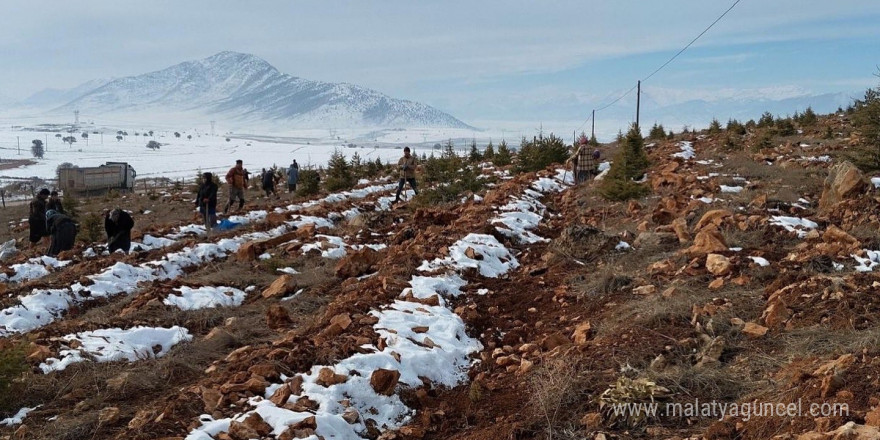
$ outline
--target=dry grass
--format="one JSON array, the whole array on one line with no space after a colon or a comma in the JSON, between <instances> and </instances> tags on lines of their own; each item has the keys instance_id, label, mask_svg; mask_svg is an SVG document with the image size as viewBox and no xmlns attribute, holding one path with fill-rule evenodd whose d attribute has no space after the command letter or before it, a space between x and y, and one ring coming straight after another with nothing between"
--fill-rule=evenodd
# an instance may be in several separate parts
<instances>
[{"instance_id":1,"label":"dry grass","mask_svg":"<svg viewBox=\"0 0 880 440\"><path fill-rule=\"evenodd\" d=\"M572 406L585 400L582 392L576 361L569 359L554 359L543 364L532 373L528 380L529 398L528 407L533 417L541 423L546 439L561 438L556 434L570 428L570 423L566 421L573 415Z\"/></svg>"},{"instance_id":2,"label":"dry grass","mask_svg":"<svg viewBox=\"0 0 880 440\"><path fill-rule=\"evenodd\" d=\"M847 330L837 330L821 327L798 329L784 332L779 335L779 345L784 358L806 357L813 356L821 357L836 356L846 353L861 352L863 348L872 349L880 345L880 328L871 328L863 331Z\"/></svg>"},{"instance_id":3,"label":"dry grass","mask_svg":"<svg viewBox=\"0 0 880 440\"><path fill-rule=\"evenodd\" d=\"M750 229L743 231L737 228L726 228L720 231L726 243L729 247L740 247L745 250L754 249L762 249L766 244L763 230ZM795 244L793 240L791 244Z\"/></svg>"},{"instance_id":4,"label":"dry grass","mask_svg":"<svg viewBox=\"0 0 880 440\"><path fill-rule=\"evenodd\" d=\"M702 401L711 401L728 402L735 401L758 385L739 374L726 368L697 368L686 365L667 368L659 372L648 372L648 377L669 389L678 396L687 396L689 402L696 398Z\"/></svg>"},{"instance_id":5,"label":"dry grass","mask_svg":"<svg viewBox=\"0 0 880 440\"><path fill-rule=\"evenodd\" d=\"M598 329L598 336L610 336L623 333L627 329L637 326L653 330L657 330L672 327L682 327L689 328L693 304L702 304L712 299L718 294L702 288L683 285L677 287L679 292L671 298L666 298L658 294L644 297L636 297L618 307L612 317L606 320L605 324Z\"/></svg>"}]
</instances>

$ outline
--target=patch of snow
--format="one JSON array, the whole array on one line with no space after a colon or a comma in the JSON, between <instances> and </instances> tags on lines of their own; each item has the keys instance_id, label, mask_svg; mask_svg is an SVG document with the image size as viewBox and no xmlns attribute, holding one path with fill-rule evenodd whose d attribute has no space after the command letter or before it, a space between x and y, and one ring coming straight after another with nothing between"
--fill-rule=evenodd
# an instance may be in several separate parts
<instances>
[{"instance_id":1,"label":"patch of snow","mask_svg":"<svg viewBox=\"0 0 880 440\"><path fill-rule=\"evenodd\" d=\"M280 272L293 275L301 273L291 267L283 267L285 268L281 268L275 269L279 272Z\"/></svg>"},{"instance_id":2,"label":"patch of snow","mask_svg":"<svg viewBox=\"0 0 880 440\"><path fill-rule=\"evenodd\" d=\"M240 306L246 297L246 293L236 288L219 286L208 286L196 288L192 288L185 286L173 290L180 292L180 295L170 295L164 299L163 304L175 306L182 310L195 310L208 308Z\"/></svg>"},{"instance_id":3,"label":"patch of snow","mask_svg":"<svg viewBox=\"0 0 880 440\"><path fill-rule=\"evenodd\" d=\"M304 288L301 288L291 295L280 299L282 300L280 301L286 301L291 300L295 298L299 295L304 291Z\"/></svg>"},{"instance_id":4,"label":"patch of snow","mask_svg":"<svg viewBox=\"0 0 880 440\"><path fill-rule=\"evenodd\" d=\"M804 160L810 162L829 162L831 161L831 157L827 155L821 155L823 156L813 157L805 157Z\"/></svg>"},{"instance_id":5,"label":"patch of snow","mask_svg":"<svg viewBox=\"0 0 880 440\"><path fill-rule=\"evenodd\" d=\"M267 260L272 258L272 256L270 253L266 252L258 256L258 259L261 260Z\"/></svg>"},{"instance_id":6,"label":"patch of snow","mask_svg":"<svg viewBox=\"0 0 880 440\"><path fill-rule=\"evenodd\" d=\"M875 188L880 188L880 177L872 177L871 180L871 182Z\"/></svg>"},{"instance_id":7,"label":"patch of snow","mask_svg":"<svg viewBox=\"0 0 880 440\"><path fill-rule=\"evenodd\" d=\"M301 249L302 253L305 254L312 250L316 250L320 251L322 257L332 259L342 259L347 253L346 249L347 245L341 237L318 234L317 233L316 238L322 238L325 240L303 245Z\"/></svg>"},{"instance_id":8,"label":"patch of snow","mask_svg":"<svg viewBox=\"0 0 880 440\"><path fill-rule=\"evenodd\" d=\"M43 405L37 405L36 407L30 408L26 407L22 408L14 415L8 418L0 420L0 425L12 426L17 425L23 423L23 421L27 416L31 412L42 406Z\"/></svg>"},{"instance_id":9,"label":"patch of snow","mask_svg":"<svg viewBox=\"0 0 880 440\"><path fill-rule=\"evenodd\" d=\"M780 216L772 216L769 224L783 227L785 229L790 232L796 232L799 238L804 238L806 235L808 230L814 229L818 227L818 224L810 220L796 217Z\"/></svg>"},{"instance_id":10,"label":"patch of snow","mask_svg":"<svg viewBox=\"0 0 880 440\"><path fill-rule=\"evenodd\" d=\"M131 362L139 360L164 356L174 345L193 339L186 328L177 326L169 328L136 327L124 330L118 328L104 329L67 335L61 338L67 341L77 340L81 343L80 348L60 351L61 359L50 358L40 365L41 370L45 373L64 370L69 365L87 360L83 355L84 353L97 362L108 362L124 360Z\"/></svg>"},{"instance_id":11,"label":"patch of snow","mask_svg":"<svg viewBox=\"0 0 880 440\"><path fill-rule=\"evenodd\" d=\"M770 266L770 262L764 258L763 257L749 256L748 258L752 260L755 263L762 267Z\"/></svg>"},{"instance_id":12,"label":"patch of snow","mask_svg":"<svg viewBox=\"0 0 880 440\"><path fill-rule=\"evenodd\" d=\"M722 193L737 193L741 192L744 188L740 186L732 186L720 185L720 189Z\"/></svg>"},{"instance_id":13,"label":"patch of snow","mask_svg":"<svg viewBox=\"0 0 880 440\"><path fill-rule=\"evenodd\" d=\"M873 271L876 266L880 263L880 251L865 250L866 257L860 257L856 255L851 256L856 260L858 264L855 268L856 271L861 272L869 272Z\"/></svg>"},{"instance_id":14,"label":"patch of snow","mask_svg":"<svg viewBox=\"0 0 880 440\"><path fill-rule=\"evenodd\" d=\"M695 151L693 147L693 143L688 141L683 141L678 144L679 148L680 146L681 151L677 153L672 154L672 157L677 158L681 158L687 160L693 159L695 156Z\"/></svg>"},{"instance_id":15,"label":"patch of snow","mask_svg":"<svg viewBox=\"0 0 880 440\"><path fill-rule=\"evenodd\" d=\"M30 280L38 279L46 276L50 273L49 269L56 269L66 266L72 262L68 260L59 260L55 258L47 256L43 256L29 259L27 263L14 264L9 267L16 273L7 279L7 275L0 272L0 282L5 282L18 283Z\"/></svg>"},{"instance_id":16,"label":"patch of snow","mask_svg":"<svg viewBox=\"0 0 880 440\"><path fill-rule=\"evenodd\" d=\"M615 246L615 250L628 250L632 249L631 245L625 241L621 241Z\"/></svg>"},{"instance_id":17,"label":"patch of snow","mask_svg":"<svg viewBox=\"0 0 880 440\"><path fill-rule=\"evenodd\" d=\"M472 233L454 243L449 249L450 255L443 258L438 258L430 262L424 261L417 270L431 272L439 269L450 268L461 270L468 268L476 268L483 277L496 278L519 266L519 262L494 236L483 234ZM472 249L476 257L480 259L474 259L467 256L468 248Z\"/></svg>"}]
</instances>

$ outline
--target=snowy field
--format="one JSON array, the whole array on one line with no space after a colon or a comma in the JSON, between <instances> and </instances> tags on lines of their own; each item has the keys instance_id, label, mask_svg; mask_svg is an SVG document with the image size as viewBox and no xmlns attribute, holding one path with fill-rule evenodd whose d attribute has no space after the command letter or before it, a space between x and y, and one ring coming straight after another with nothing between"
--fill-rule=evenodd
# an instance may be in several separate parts
<instances>
[{"instance_id":1,"label":"snowy field","mask_svg":"<svg viewBox=\"0 0 880 440\"><path fill-rule=\"evenodd\" d=\"M381 130L359 129L344 130L328 129L306 129L277 133L246 132L210 135L210 129L176 129L165 127L135 126L106 126L82 125L72 133L68 133L68 126L43 127L34 123L27 125L4 124L0 131L0 159L33 159L37 164L0 170L0 183L8 183L13 180L34 177L54 179L58 165L68 162L80 167L97 166L109 161L128 162L134 167L139 178L191 178L199 171L225 172L238 159L242 159L247 169L255 171L275 165L286 168L295 158L301 167L324 166L336 148L349 159L356 153L364 160L374 160L378 157L384 162L395 161L400 157L404 146L411 146L420 157L422 153L430 155L436 144L444 144L452 138L457 150L465 154L472 140L476 139L479 147L484 147L491 137L489 133L458 129L391 129ZM47 149L42 159L35 159L30 151L34 139L42 140ZM146 148L147 143L153 140L162 145L157 151ZM67 136L74 136L77 140L71 146L61 140ZM118 131L128 132L121 140L116 140ZM83 132L88 133L88 140L82 137ZM153 136L144 135L153 129ZM513 145L519 145L517 141L508 141Z\"/></svg>"},{"instance_id":2,"label":"snowy field","mask_svg":"<svg viewBox=\"0 0 880 440\"><path fill-rule=\"evenodd\" d=\"M54 178L56 169L60 163L69 162L79 167L96 166L109 161L129 162L136 170L139 178L164 177L174 178L181 177L192 178L198 170L224 172L238 159L244 160L245 167L252 171L275 165L286 167L295 158L302 167L310 165L325 165L336 147L348 158L356 153L366 160L374 160L377 156L385 162L401 156L401 151L394 146L349 148L326 139L289 138L273 137L246 139L232 135L226 136L194 135L190 141L183 132L181 138L176 138L173 133L155 132L154 137L134 136L132 130L122 141L116 141L116 130L104 134L102 144L100 134L89 133L88 143L77 134L77 142L70 146L54 136L56 134L27 131L11 131L7 129L0 132L0 156L4 159L33 159L37 164L11 169L0 170L0 179L37 177ZM48 134L48 148L42 159L34 159L31 153L31 143L34 138L47 142ZM152 150L145 147L151 139L163 145L157 150ZM21 139L21 155L17 154L17 138Z\"/></svg>"}]
</instances>

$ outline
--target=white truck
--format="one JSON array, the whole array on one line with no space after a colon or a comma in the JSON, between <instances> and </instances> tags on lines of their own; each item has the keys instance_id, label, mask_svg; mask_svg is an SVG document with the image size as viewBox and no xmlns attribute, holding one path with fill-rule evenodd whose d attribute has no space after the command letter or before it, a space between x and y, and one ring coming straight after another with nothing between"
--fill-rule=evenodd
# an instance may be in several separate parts
<instances>
[{"instance_id":1,"label":"white truck","mask_svg":"<svg viewBox=\"0 0 880 440\"><path fill-rule=\"evenodd\" d=\"M125 162L109 162L96 167L75 167L59 169L58 186L65 193L72 193L89 194L106 192L110 190L125 191L132 191L134 187L136 174L135 169Z\"/></svg>"}]
</instances>

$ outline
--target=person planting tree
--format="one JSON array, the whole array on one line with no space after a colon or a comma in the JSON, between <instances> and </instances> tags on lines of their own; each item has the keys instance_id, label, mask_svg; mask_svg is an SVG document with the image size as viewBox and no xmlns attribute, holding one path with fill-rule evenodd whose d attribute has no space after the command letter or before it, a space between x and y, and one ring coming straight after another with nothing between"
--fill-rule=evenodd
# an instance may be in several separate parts
<instances>
[{"instance_id":1,"label":"person planting tree","mask_svg":"<svg viewBox=\"0 0 880 440\"><path fill-rule=\"evenodd\" d=\"M406 183L408 183L417 196L418 193L415 176L417 162L415 156L411 155L411 151L409 147L405 147L403 150L404 155L398 160L398 166L400 173L400 177L394 203L400 202L400 196Z\"/></svg>"}]
</instances>

